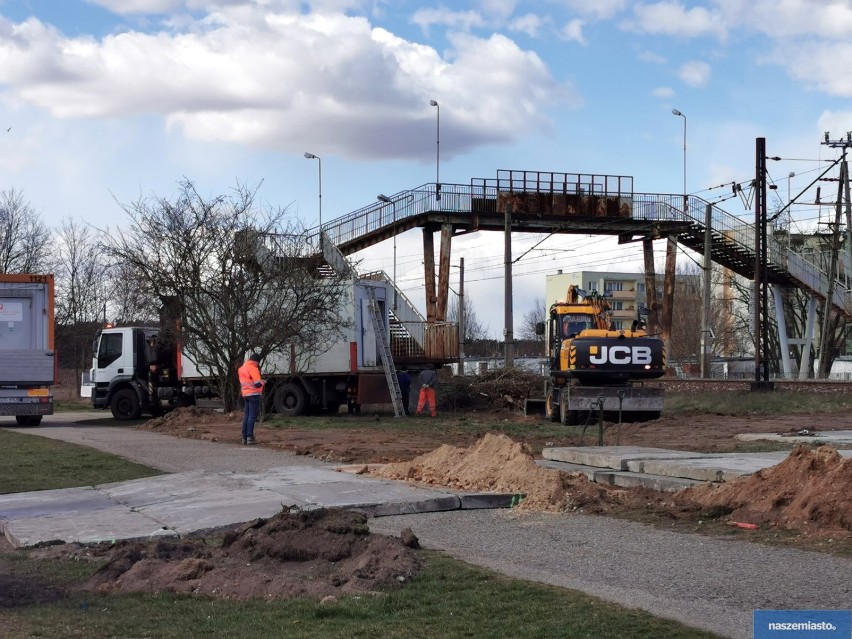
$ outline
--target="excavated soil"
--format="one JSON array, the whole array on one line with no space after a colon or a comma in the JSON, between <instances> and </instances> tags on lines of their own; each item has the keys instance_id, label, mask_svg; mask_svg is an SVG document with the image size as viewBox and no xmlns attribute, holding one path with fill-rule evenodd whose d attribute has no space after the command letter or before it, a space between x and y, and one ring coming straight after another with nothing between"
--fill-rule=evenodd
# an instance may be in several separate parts
<instances>
[{"instance_id":1,"label":"excavated soil","mask_svg":"<svg viewBox=\"0 0 852 639\"><path fill-rule=\"evenodd\" d=\"M753 525L778 527L804 531L815 530L843 531L852 536L852 458L842 458L835 449L825 445L814 450L803 444L795 448L786 459L777 465L720 485L705 484L682 491L675 496L682 503L693 502L705 508L717 508L729 511L729 521Z\"/></svg>"},{"instance_id":2,"label":"excavated soil","mask_svg":"<svg viewBox=\"0 0 852 639\"><path fill-rule=\"evenodd\" d=\"M231 599L279 599L305 596L321 600L341 595L374 594L379 590L400 586L418 572L421 562L414 549L418 546L416 537L407 536L407 547L400 539L370 533L364 515L337 509L302 512L284 512L267 520L257 520L224 534L220 541L194 537L179 540L131 541L93 545L65 544L34 550L30 556L42 559L97 559L107 562L82 586L83 590L101 593L168 592ZM4 595L16 605L40 601L26 594L39 588L22 580L19 592ZM40 597L48 596L51 591L41 590Z\"/></svg>"}]
</instances>

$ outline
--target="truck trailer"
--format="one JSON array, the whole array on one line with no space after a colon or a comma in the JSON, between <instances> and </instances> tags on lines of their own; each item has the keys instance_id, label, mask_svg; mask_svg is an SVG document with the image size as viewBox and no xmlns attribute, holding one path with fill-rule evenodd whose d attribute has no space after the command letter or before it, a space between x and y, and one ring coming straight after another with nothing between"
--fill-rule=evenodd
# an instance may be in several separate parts
<instances>
[{"instance_id":1,"label":"truck trailer","mask_svg":"<svg viewBox=\"0 0 852 639\"><path fill-rule=\"evenodd\" d=\"M55 411L52 387L56 383L57 359L54 347L54 276L50 274L0 274L0 416L14 416L19 425L36 426L40 424L44 415L51 415Z\"/></svg>"},{"instance_id":2,"label":"truck trailer","mask_svg":"<svg viewBox=\"0 0 852 639\"><path fill-rule=\"evenodd\" d=\"M433 364L441 365L457 358L457 324L428 323L405 313L417 313L382 272L354 277L340 304L340 337L321 353L302 354L296 345L267 356L262 363L262 373L267 382L264 393L265 409L290 416L322 412L335 414L344 404L350 412L359 412L362 404L393 404L399 416L407 399L401 397L396 375L396 364L415 370ZM135 419L147 414L155 416L177 407L195 405L198 399L214 397L217 384L209 371L202 370L186 352L161 339L164 326L107 326L98 331L90 376L93 384L91 397L93 408L110 408L116 419Z\"/></svg>"}]
</instances>

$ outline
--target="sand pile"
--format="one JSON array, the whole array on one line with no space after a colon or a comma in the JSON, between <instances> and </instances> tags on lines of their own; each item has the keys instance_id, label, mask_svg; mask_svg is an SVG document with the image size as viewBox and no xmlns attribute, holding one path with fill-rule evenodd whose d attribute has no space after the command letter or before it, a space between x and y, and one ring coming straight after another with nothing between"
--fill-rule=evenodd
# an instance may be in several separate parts
<instances>
[{"instance_id":1,"label":"sand pile","mask_svg":"<svg viewBox=\"0 0 852 639\"><path fill-rule=\"evenodd\" d=\"M841 457L834 448L823 446L813 450L804 443L793 450L787 459L775 466L721 485L706 484L681 491L675 497L680 503L693 502L705 508L719 508L730 509L730 520L740 522L802 530L840 530L852 533L852 459Z\"/></svg>"},{"instance_id":2,"label":"sand pile","mask_svg":"<svg viewBox=\"0 0 852 639\"><path fill-rule=\"evenodd\" d=\"M536 464L530 448L502 434L489 433L468 448L445 445L407 462L391 463L372 471L372 475L388 479L403 480L469 491L482 491L504 493L522 493L526 496L519 507L523 509L554 512L579 509L589 512L604 512L610 504L617 502L617 490L592 482L585 476L540 467Z\"/></svg>"}]
</instances>

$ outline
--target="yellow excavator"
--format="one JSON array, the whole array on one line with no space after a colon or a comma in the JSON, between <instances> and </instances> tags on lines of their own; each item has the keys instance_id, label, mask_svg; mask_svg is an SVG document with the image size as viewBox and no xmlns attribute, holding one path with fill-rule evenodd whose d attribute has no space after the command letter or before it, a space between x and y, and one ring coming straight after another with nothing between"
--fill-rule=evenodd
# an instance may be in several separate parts
<instances>
[{"instance_id":1,"label":"yellow excavator","mask_svg":"<svg viewBox=\"0 0 852 639\"><path fill-rule=\"evenodd\" d=\"M613 328L612 315L607 298L594 291L586 292L573 285L568 288L565 300L556 301L549 310L549 318L542 331L546 333L550 372L546 385L545 412L550 419L565 424L575 424L587 421L591 412L603 412L612 416L617 412L622 421L645 421L659 418L663 407L663 390L633 383L662 377L667 369L663 339L647 334L643 320L639 314L629 330Z\"/></svg>"}]
</instances>

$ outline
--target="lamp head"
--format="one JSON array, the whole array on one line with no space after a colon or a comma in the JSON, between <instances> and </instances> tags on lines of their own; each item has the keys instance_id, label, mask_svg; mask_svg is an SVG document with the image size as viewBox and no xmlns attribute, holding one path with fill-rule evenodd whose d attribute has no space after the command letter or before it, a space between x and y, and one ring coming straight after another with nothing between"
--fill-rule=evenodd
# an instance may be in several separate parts
<instances>
[{"instance_id":1,"label":"lamp head","mask_svg":"<svg viewBox=\"0 0 852 639\"><path fill-rule=\"evenodd\" d=\"M433 99L431 100L430 101L430 105L434 107L436 107L438 106L438 102Z\"/></svg>"},{"instance_id":2,"label":"lamp head","mask_svg":"<svg viewBox=\"0 0 852 639\"><path fill-rule=\"evenodd\" d=\"M393 201L389 197L383 194L379 194L378 196L377 194L377 200L378 200L385 203L390 203Z\"/></svg>"},{"instance_id":3,"label":"lamp head","mask_svg":"<svg viewBox=\"0 0 852 639\"><path fill-rule=\"evenodd\" d=\"M675 108L672 109L672 114L676 116L681 116L685 117L683 113L677 109Z\"/></svg>"},{"instance_id":4,"label":"lamp head","mask_svg":"<svg viewBox=\"0 0 852 639\"><path fill-rule=\"evenodd\" d=\"M305 158L310 159L319 159L318 156L308 152L305 152L304 155Z\"/></svg>"}]
</instances>

